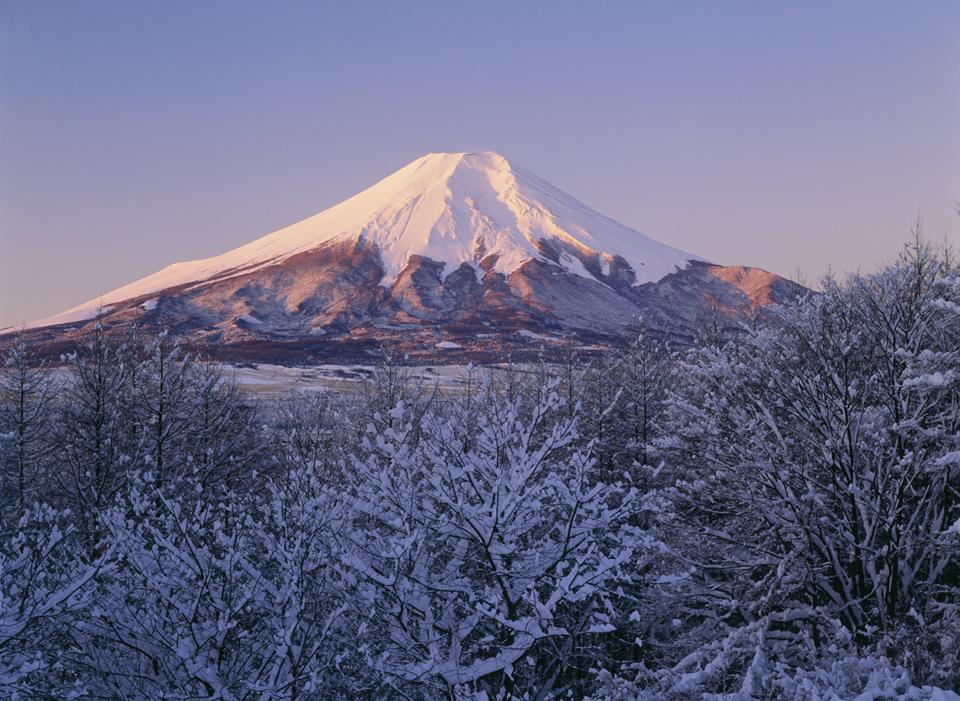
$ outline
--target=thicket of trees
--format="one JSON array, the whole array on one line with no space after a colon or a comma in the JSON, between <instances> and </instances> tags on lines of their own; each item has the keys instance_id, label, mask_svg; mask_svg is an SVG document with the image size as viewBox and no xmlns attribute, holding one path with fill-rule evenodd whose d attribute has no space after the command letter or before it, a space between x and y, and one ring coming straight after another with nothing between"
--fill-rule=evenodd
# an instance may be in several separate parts
<instances>
[{"instance_id":1,"label":"thicket of trees","mask_svg":"<svg viewBox=\"0 0 960 701\"><path fill-rule=\"evenodd\" d=\"M727 333L707 332L693 348L671 348L642 337L626 349L600 357L468 371L461 387L443 391L413 381L408 369L386 362L357 394L314 392L257 404L218 367L190 358L172 337L111 339L100 329L59 369L38 362L22 344L8 353L0 378L0 697L146 699L730 699L949 699L960 689L960 270L948 254L935 252L918 240L880 274L823 283L823 291Z\"/></svg>"}]
</instances>

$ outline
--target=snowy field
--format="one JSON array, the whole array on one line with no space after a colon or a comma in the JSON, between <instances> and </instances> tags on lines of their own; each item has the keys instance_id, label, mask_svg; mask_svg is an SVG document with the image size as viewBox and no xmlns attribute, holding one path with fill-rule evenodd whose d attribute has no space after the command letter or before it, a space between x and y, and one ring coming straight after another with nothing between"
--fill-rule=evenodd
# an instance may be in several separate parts
<instances>
[{"instance_id":1,"label":"snowy field","mask_svg":"<svg viewBox=\"0 0 960 701\"><path fill-rule=\"evenodd\" d=\"M292 367L268 364L223 364L222 368L228 375L232 374L243 389L260 396L275 398L291 392L309 392L327 390L349 393L360 391L364 382L372 378L375 366L329 364L301 367ZM402 368L411 381L431 388L436 387L442 390L454 390L464 384L471 373L477 374L477 367L455 364L423 367L413 366ZM484 366L484 368L496 370L497 366ZM514 371L523 372L523 368L513 367Z\"/></svg>"}]
</instances>

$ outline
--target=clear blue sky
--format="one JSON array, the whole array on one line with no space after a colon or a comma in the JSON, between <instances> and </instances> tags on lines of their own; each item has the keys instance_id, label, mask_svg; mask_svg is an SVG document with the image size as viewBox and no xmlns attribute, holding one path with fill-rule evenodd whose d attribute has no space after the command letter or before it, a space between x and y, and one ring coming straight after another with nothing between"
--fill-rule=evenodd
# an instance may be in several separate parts
<instances>
[{"instance_id":1,"label":"clear blue sky","mask_svg":"<svg viewBox=\"0 0 960 701\"><path fill-rule=\"evenodd\" d=\"M894 256L918 213L932 238L960 240L960 219L953 210L960 195L960 2L580 2L237 2L0 0L0 326L49 315L178 261L217 254L330 206L428 151L497 150L600 211L663 241L721 262L759 265L777 272L868 269Z\"/></svg>"}]
</instances>

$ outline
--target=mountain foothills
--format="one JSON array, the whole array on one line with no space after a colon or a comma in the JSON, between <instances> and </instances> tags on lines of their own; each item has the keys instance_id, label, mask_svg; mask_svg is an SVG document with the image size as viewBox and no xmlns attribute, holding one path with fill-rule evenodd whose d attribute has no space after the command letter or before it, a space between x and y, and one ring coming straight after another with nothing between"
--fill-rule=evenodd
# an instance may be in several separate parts
<instances>
[{"instance_id":1,"label":"mountain foothills","mask_svg":"<svg viewBox=\"0 0 960 701\"><path fill-rule=\"evenodd\" d=\"M166 328L208 353L224 358L305 362L328 359L361 359L385 347L408 354L412 359L492 359L508 352L518 355L569 344L618 345L635 335L640 321L651 335L688 341L705 322L730 326L760 307L794 299L804 288L759 268L721 266L652 239L597 212L497 153L428 153L368 189L316 215L216 257L177 264L55 316L29 325L23 332L34 345L54 353L70 348L98 321L111 332L131 327Z\"/></svg>"}]
</instances>

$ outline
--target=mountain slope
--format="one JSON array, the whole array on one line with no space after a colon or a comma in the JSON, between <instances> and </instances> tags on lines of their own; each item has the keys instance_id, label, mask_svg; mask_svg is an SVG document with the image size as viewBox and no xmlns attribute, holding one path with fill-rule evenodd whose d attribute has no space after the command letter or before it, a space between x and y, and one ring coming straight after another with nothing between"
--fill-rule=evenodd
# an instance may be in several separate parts
<instances>
[{"instance_id":1,"label":"mountain slope","mask_svg":"<svg viewBox=\"0 0 960 701\"><path fill-rule=\"evenodd\" d=\"M367 352L388 343L428 355L468 348L482 355L528 346L531 339L558 339L572 335L582 342L615 342L632 332L641 316L654 333L688 337L708 309L720 309L731 321L759 305L783 301L802 289L762 270L713 266L697 256L656 241L598 213L496 153L429 154L413 162L364 191L323 212L216 257L174 265L51 318L29 325L39 339L66 341L81 333L93 317L118 330L132 324L168 327L217 352L261 356L293 354L298 360Z\"/></svg>"}]
</instances>

